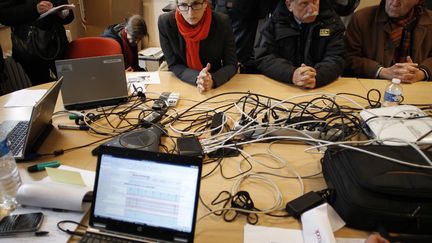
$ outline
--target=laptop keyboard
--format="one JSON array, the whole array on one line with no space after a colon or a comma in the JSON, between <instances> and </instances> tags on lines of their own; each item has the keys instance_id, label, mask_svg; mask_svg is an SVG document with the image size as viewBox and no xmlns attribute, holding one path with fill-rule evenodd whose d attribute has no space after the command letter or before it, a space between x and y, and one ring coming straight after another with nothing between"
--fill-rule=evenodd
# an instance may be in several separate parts
<instances>
[{"instance_id":1,"label":"laptop keyboard","mask_svg":"<svg viewBox=\"0 0 432 243\"><path fill-rule=\"evenodd\" d=\"M15 156L20 155L23 149L25 140L27 135L28 125L29 127L29 121L19 121L17 124L8 135L8 138L10 142L10 149L13 155Z\"/></svg>"},{"instance_id":2,"label":"laptop keyboard","mask_svg":"<svg viewBox=\"0 0 432 243\"><path fill-rule=\"evenodd\" d=\"M139 241L129 240L112 236L103 235L99 234L92 233L90 232L86 232L82 238L81 237L80 243L105 243L109 242L120 243L139 243L142 241Z\"/></svg>"}]
</instances>

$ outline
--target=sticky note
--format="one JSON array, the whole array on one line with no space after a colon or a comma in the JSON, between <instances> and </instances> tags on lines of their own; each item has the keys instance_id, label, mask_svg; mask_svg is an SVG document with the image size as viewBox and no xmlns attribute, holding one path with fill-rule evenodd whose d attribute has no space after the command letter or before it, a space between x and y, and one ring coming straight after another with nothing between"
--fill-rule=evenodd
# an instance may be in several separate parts
<instances>
[{"instance_id":1,"label":"sticky note","mask_svg":"<svg viewBox=\"0 0 432 243\"><path fill-rule=\"evenodd\" d=\"M48 175L53 181L62 183L78 185L82 186L86 186L80 173L78 172L53 168L46 167L46 172L47 170Z\"/></svg>"}]
</instances>

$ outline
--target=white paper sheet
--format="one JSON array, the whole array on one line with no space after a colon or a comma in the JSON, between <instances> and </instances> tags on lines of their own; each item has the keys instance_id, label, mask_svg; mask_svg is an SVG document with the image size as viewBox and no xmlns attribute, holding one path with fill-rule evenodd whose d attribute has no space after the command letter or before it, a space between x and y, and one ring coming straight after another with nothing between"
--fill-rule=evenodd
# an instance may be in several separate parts
<instances>
[{"instance_id":1,"label":"white paper sheet","mask_svg":"<svg viewBox=\"0 0 432 243\"><path fill-rule=\"evenodd\" d=\"M304 241L306 243L317 243L321 242L326 243L335 243L336 241L333 233L343 227L346 224L343 220L331 206L331 205L325 203L316 207L305 212L301 215L302 229Z\"/></svg>"},{"instance_id":2,"label":"white paper sheet","mask_svg":"<svg viewBox=\"0 0 432 243\"><path fill-rule=\"evenodd\" d=\"M146 56L157 56L161 54L162 50L160 47L149 47L151 48L147 48L142 50L138 52L139 55Z\"/></svg>"},{"instance_id":3,"label":"white paper sheet","mask_svg":"<svg viewBox=\"0 0 432 243\"><path fill-rule=\"evenodd\" d=\"M38 19L37 20L41 19L47 16L48 15L53 14L53 13L61 11L65 9L71 9L75 8L75 5L73 4L62 4L64 5L60 5L52 8L46 12L40 15Z\"/></svg>"},{"instance_id":4,"label":"white paper sheet","mask_svg":"<svg viewBox=\"0 0 432 243\"><path fill-rule=\"evenodd\" d=\"M87 187L77 186L62 183L48 182L39 182L35 183L31 183L23 184L19 189L17 193L17 202L22 205L25 205L38 207L52 209L62 209L74 211L84 211L85 209L83 206L83 199L86 193L93 190Z\"/></svg>"},{"instance_id":5,"label":"white paper sheet","mask_svg":"<svg viewBox=\"0 0 432 243\"><path fill-rule=\"evenodd\" d=\"M46 89L38 90L30 90L22 89L24 90L20 90L13 93L11 99L3 106L6 107L30 107L35 105L42 97L46 92L47 91Z\"/></svg>"},{"instance_id":6,"label":"white paper sheet","mask_svg":"<svg viewBox=\"0 0 432 243\"><path fill-rule=\"evenodd\" d=\"M256 226L247 224L244 227L244 243L302 243L303 241L302 231L300 230L281 228L260 226ZM336 238L336 243L364 243L365 239L357 238Z\"/></svg>"},{"instance_id":7,"label":"white paper sheet","mask_svg":"<svg viewBox=\"0 0 432 243\"><path fill-rule=\"evenodd\" d=\"M52 208L76 211L82 211L86 210L86 206L82 201L86 193L93 190L95 172L84 170L62 165L59 169L81 172L80 173L86 185L86 187L69 184L54 182L48 177L46 177L40 181L33 181L28 175L27 171L21 169L20 172L23 184L19 189L17 193L17 200L19 204L44 208Z\"/></svg>"},{"instance_id":8,"label":"white paper sheet","mask_svg":"<svg viewBox=\"0 0 432 243\"><path fill-rule=\"evenodd\" d=\"M126 74L127 80L129 84L134 84L138 83L147 84L159 84L160 82L159 72L126 72Z\"/></svg>"}]
</instances>

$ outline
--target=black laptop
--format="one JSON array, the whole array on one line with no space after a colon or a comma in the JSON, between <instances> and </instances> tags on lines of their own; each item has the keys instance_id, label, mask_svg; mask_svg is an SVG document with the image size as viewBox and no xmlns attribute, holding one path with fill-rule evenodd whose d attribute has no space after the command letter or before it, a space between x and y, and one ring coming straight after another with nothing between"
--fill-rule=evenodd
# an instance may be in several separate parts
<instances>
[{"instance_id":1,"label":"black laptop","mask_svg":"<svg viewBox=\"0 0 432 243\"><path fill-rule=\"evenodd\" d=\"M30 119L26 120L5 120L0 126L8 132L9 147L13 155L16 160L23 160L32 159L31 153L35 152L42 143L52 129L51 119L54 111L62 82L62 78L61 78L51 86L44 95L32 108Z\"/></svg>"},{"instance_id":2,"label":"black laptop","mask_svg":"<svg viewBox=\"0 0 432 243\"><path fill-rule=\"evenodd\" d=\"M106 146L101 145L99 154L93 195L94 197L89 222L90 226L80 242L97 242L98 238L108 242L193 242L194 236L202 166L202 157L192 157Z\"/></svg>"}]
</instances>

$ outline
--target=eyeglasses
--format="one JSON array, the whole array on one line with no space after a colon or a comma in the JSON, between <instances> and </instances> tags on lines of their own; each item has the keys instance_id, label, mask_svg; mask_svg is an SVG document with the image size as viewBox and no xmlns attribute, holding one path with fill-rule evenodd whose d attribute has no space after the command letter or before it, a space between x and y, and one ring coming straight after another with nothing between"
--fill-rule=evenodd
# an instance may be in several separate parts
<instances>
[{"instance_id":1,"label":"eyeglasses","mask_svg":"<svg viewBox=\"0 0 432 243\"><path fill-rule=\"evenodd\" d=\"M185 3L182 3L177 5L179 10L185 12L189 10L190 7L193 10L198 10L202 9L203 5L203 2L194 2L190 5Z\"/></svg>"}]
</instances>

